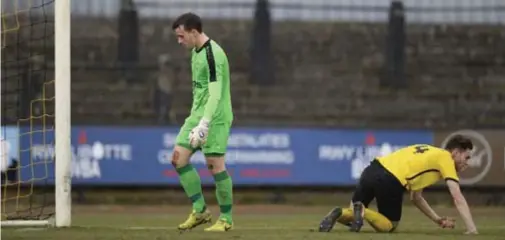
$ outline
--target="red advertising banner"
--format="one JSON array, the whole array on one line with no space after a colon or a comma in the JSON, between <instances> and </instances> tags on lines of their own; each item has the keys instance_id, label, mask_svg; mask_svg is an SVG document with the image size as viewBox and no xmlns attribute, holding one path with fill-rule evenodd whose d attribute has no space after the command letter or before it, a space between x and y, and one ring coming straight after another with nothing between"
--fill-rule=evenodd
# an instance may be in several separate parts
<instances>
[{"instance_id":1,"label":"red advertising banner","mask_svg":"<svg viewBox=\"0 0 505 240\"><path fill-rule=\"evenodd\" d=\"M474 145L474 149L469 164L469 168L460 174L460 181L461 185L470 186L505 186L505 130L458 130L456 131L439 131L435 133L435 144L438 146L443 147L448 140L453 136L459 134L463 135L471 139Z\"/></svg>"}]
</instances>

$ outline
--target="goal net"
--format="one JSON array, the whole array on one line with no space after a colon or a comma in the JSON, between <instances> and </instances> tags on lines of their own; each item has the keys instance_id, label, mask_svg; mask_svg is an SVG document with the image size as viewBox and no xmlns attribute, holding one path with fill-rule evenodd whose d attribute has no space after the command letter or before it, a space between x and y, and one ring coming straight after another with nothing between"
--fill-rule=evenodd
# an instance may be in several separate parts
<instances>
[{"instance_id":1,"label":"goal net","mask_svg":"<svg viewBox=\"0 0 505 240\"><path fill-rule=\"evenodd\" d=\"M0 151L2 176L1 183L1 227L22 226L28 227L53 225L59 227L70 226L71 186L70 166L71 162L70 127L70 0L1 0L1 138Z\"/></svg>"}]
</instances>

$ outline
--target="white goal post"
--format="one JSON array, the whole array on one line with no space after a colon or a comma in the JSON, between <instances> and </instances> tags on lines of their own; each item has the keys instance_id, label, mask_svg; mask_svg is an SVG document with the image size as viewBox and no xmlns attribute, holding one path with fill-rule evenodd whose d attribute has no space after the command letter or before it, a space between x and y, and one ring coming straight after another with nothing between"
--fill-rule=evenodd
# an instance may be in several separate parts
<instances>
[{"instance_id":1,"label":"white goal post","mask_svg":"<svg viewBox=\"0 0 505 240\"><path fill-rule=\"evenodd\" d=\"M1 227L46 227L50 226L61 227L69 227L71 224L71 161L72 157L71 152L71 5L70 7L71 0L54 0L54 35L55 80L54 88L55 92L55 165L55 213L54 217L48 220L15 220L1 221Z\"/></svg>"}]
</instances>

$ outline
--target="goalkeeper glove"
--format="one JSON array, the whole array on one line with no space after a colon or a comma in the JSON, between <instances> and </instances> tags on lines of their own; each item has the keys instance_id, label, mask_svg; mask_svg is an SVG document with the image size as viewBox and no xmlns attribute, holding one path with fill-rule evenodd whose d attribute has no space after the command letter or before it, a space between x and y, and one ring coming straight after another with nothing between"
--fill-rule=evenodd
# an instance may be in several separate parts
<instances>
[{"instance_id":1,"label":"goalkeeper glove","mask_svg":"<svg viewBox=\"0 0 505 240\"><path fill-rule=\"evenodd\" d=\"M204 144L207 138L208 131L209 127L209 121L205 119L202 118L199 123L196 127L192 129L189 135L189 139L191 147L195 148L199 147L203 144Z\"/></svg>"}]
</instances>

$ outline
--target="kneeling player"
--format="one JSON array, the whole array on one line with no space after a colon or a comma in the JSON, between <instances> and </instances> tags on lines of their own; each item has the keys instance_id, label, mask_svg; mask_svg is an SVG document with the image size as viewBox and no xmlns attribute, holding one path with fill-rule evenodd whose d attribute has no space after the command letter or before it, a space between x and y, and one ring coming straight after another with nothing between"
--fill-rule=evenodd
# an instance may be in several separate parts
<instances>
[{"instance_id":1,"label":"kneeling player","mask_svg":"<svg viewBox=\"0 0 505 240\"><path fill-rule=\"evenodd\" d=\"M452 138L443 149L427 145L413 145L398 150L386 156L374 159L369 166L364 169L352 198L351 207L347 208L335 207L320 223L319 232L329 232L336 222L349 226L351 231L359 232L365 219L377 232L391 232L395 230L401 218L403 195L405 191L410 191L410 197L414 204L429 218L435 223L444 228L454 228L454 220L445 217L441 217L431 208L422 195L422 190L440 180L444 179L454 200L455 205L465 223L467 230L466 234L476 234L477 230L474 223L467 203L460 190L458 173L466 169L473 143L467 138L459 135ZM367 208L369 204L375 198L377 203L378 213Z\"/></svg>"}]
</instances>

